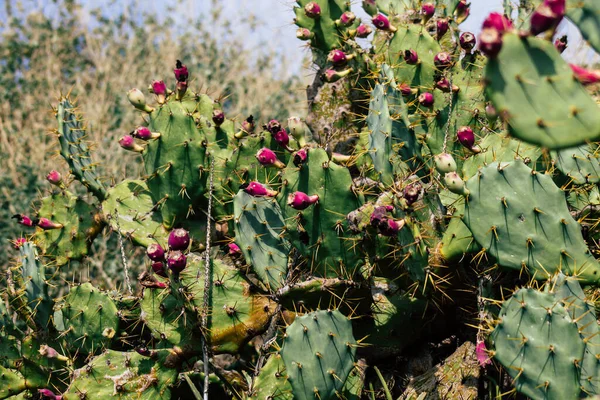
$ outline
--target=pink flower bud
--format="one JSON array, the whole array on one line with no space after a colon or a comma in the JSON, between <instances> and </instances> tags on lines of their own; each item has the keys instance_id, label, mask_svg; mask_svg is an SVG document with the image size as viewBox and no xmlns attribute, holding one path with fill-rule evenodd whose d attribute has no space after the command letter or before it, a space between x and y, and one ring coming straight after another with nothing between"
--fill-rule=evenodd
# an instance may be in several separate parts
<instances>
[{"instance_id":1,"label":"pink flower bud","mask_svg":"<svg viewBox=\"0 0 600 400\"><path fill-rule=\"evenodd\" d=\"M600 82L600 71L588 70L574 64L569 64L573 72L575 77L578 81L584 85L588 85L593 84Z\"/></svg>"},{"instance_id":2,"label":"pink flower bud","mask_svg":"<svg viewBox=\"0 0 600 400\"><path fill-rule=\"evenodd\" d=\"M124 149L129 151L138 152L143 152L144 148L136 143L133 137L134 136L126 135L119 139L119 145Z\"/></svg>"},{"instance_id":3,"label":"pink flower bud","mask_svg":"<svg viewBox=\"0 0 600 400\"><path fill-rule=\"evenodd\" d=\"M314 33L309 30L310 29L304 28L298 28L296 32L296 37L301 40L306 41L310 40L314 37Z\"/></svg>"},{"instance_id":4,"label":"pink flower bud","mask_svg":"<svg viewBox=\"0 0 600 400\"><path fill-rule=\"evenodd\" d=\"M45 230L59 229L63 228L63 225L59 223L53 222L46 218L40 218L38 222L37 221L37 226Z\"/></svg>"},{"instance_id":5,"label":"pink flower bud","mask_svg":"<svg viewBox=\"0 0 600 400\"><path fill-rule=\"evenodd\" d=\"M428 92L425 92L420 95L419 94L418 100L421 105L425 107L432 107L434 103L434 95Z\"/></svg>"},{"instance_id":6,"label":"pink flower bud","mask_svg":"<svg viewBox=\"0 0 600 400\"><path fill-rule=\"evenodd\" d=\"M449 24L448 19L443 18L436 21L436 37L438 41L448 32L449 28Z\"/></svg>"},{"instance_id":7,"label":"pink flower bud","mask_svg":"<svg viewBox=\"0 0 600 400\"><path fill-rule=\"evenodd\" d=\"M327 82L332 83L337 81L347 76L352 72L352 68L348 68L348 69L341 71L337 71L333 69L327 69L324 74L323 77Z\"/></svg>"},{"instance_id":8,"label":"pink flower bud","mask_svg":"<svg viewBox=\"0 0 600 400\"><path fill-rule=\"evenodd\" d=\"M60 186L62 182L62 178L61 174L57 171L56 170L52 170L46 177L47 181L54 185Z\"/></svg>"},{"instance_id":9,"label":"pink flower bud","mask_svg":"<svg viewBox=\"0 0 600 400\"><path fill-rule=\"evenodd\" d=\"M435 13L435 6L433 3L427 2L422 5L421 9L421 13L426 21L430 19Z\"/></svg>"},{"instance_id":10,"label":"pink flower bud","mask_svg":"<svg viewBox=\"0 0 600 400\"><path fill-rule=\"evenodd\" d=\"M164 81L160 81L156 80L158 81L153 81L152 86L152 90L155 95L166 95L167 91L166 85Z\"/></svg>"},{"instance_id":11,"label":"pink flower bud","mask_svg":"<svg viewBox=\"0 0 600 400\"><path fill-rule=\"evenodd\" d=\"M233 257L239 257L242 253L242 252L239 246L235 243L229 243L228 246L228 254Z\"/></svg>"},{"instance_id":12,"label":"pink flower bud","mask_svg":"<svg viewBox=\"0 0 600 400\"><path fill-rule=\"evenodd\" d=\"M31 220L27 215L23 214L17 214L12 216L13 219L16 219L19 224L30 227L34 225L34 221Z\"/></svg>"},{"instance_id":13,"label":"pink flower bud","mask_svg":"<svg viewBox=\"0 0 600 400\"><path fill-rule=\"evenodd\" d=\"M273 197L277 195L276 191L266 188L265 186L258 182L253 181L243 188L244 191L252 196L257 197L262 197L264 196Z\"/></svg>"},{"instance_id":14,"label":"pink flower bud","mask_svg":"<svg viewBox=\"0 0 600 400\"><path fill-rule=\"evenodd\" d=\"M156 139L160 137L160 133L155 133L151 132L149 128L141 126L137 128L133 131L133 136L141 140L142 140L146 141L152 139Z\"/></svg>"},{"instance_id":15,"label":"pink flower bud","mask_svg":"<svg viewBox=\"0 0 600 400\"><path fill-rule=\"evenodd\" d=\"M315 194L315 195L310 196L305 193L298 191L288 196L287 204L293 208L297 210L303 210L310 206L310 205L314 204L319 200L319 196Z\"/></svg>"},{"instance_id":16,"label":"pink flower bud","mask_svg":"<svg viewBox=\"0 0 600 400\"><path fill-rule=\"evenodd\" d=\"M304 7L305 15L310 18L315 19L319 18L321 14L321 7L315 2L310 2Z\"/></svg>"},{"instance_id":17,"label":"pink flower bud","mask_svg":"<svg viewBox=\"0 0 600 400\"><path fill-rule=\"evenodd\" d=\"M286 166L279 160L274 152L268 148L262 148L257 152L256 157L260 164L266 167L274 167L282 169Z\"/></svg>"}]
</instances>

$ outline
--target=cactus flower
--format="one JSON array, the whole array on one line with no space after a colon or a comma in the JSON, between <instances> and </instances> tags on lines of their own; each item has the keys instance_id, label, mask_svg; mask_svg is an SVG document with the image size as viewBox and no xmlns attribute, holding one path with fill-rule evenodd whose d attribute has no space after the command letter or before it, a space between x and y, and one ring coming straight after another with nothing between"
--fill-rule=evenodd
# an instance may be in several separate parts
<instances>
[{"instance_id":1,"label":"cactus flower","mask_svg":"<svg viewBox=\"0 0 600 400\"><path fill-rule=\"evenodd\" d=\"M47 389L38 389L38 392L42 399L55 400L62 400L62 396L60 395L55 395L51 390Z\"/></svg>"},{"instance_id":2,"label":"cactus flower","mask_svg":"<svg viewBox=\"0 0 600 400\"><path fill-rule=\"evenodd\" d=\"M442 153L435 156L434 159L435 166L437 171L442 174L453 172L457 171L457 165L454 159L451 154L446 153Z\"/></svg>"},{"instance_id":3,"label":"cactus flower","mask_svg":"<svg viewBox=\"0 0 600 400\"><path fill-rule=\"evenodd\" d=\"M171 231L168 238L168 243L169 249L174 250L185 250L189 247L190 241L190 237L188 231L182 228L178 228Z\"/></svg>"},{"instance_id":4,"label":"cactus flower","mask_svg":"<svg viewBox=\"0 0 600 400\"><path fill-rule=\"evenodd\" d=\"M237 257L241 256L242 252L239 246L235 243L229 243L228 246L228 254L233 257Z\"/></svg>"},{"instance_id":5,"label":"cactus flower","mask_svg":"<svg viewBox=\"0 0 600 400\"><path fill-rule=\"evenodd\" d=\"M302 166L301 165L305 162L306 162L308 155L308 149L306 148L302 148L295 153L293 157L293 162L296 167Z\"/></svg>"},{"instance_id":6,"label":"cactus flower","mask_svg":"<svg viewBox=\"0 0 600 400\"><path fill-rule=\"evenodd\" d=\"M129 135L126 135L119 139L119 145L124 149L129 151L138 152L143 152L144 148L136 143L133 136Z\"/></svg>"},{"instance_id":7,"label":"cactus flower","mask_svg":"<svg viewBox=\"0 0 600 400\"><path fill-rule=\"evenodd\" d=\"M157 243L151 243L147 248L147 256L153 261L163 261L165 256L165 252L161 245Z\"/></svg>"},{"instance_id":8,"label":"cactus flower","mask_svg":"<svg viewBox=\"0 0 600 400\"><path fill-rule=\"evenodd\" d=\"M178 250L174 250L169 252L167 259L167 264L170 270L175 273L179 273L184 270L187 264L187 259L184 253Z\"/></svg>"},{"instance_id":9,"label":"cactus flower","mask_svg":"<svg viewBox=\"0 0 600 400\"><path fill-rule=\"evenodd\" d=\"M314 2L309 2L309 3L305 5L304 9L305 13L306 16L310 18L315 19L319 18L321 14L321 8L318 3Z\"/></svg>"},{"instance_id":10,"label":"cactus flower","mask_svg":"<svg viewBox=\"0 0 600 400\"><path fill-rule=\"evenodd\" d=\"M176 63L176 68L173 70L174 72L175 77L178 82L185 82L188 80L189 74L187 67L179 60L177 60Z\"/></svg>"},{"instance_id":11,"label":"cactus flower","mask_svg":"<svg viewBox=\"0 0 600 400\"><path fill-rule=\"evenodd\" d=\"M437 53L434 57L434 64L437 68L441 70L449 68L452 64L452 60L450 54L446 52L439 52L441 53Z\"/></svg>"},{"instance_id":12,"label":"cactus flower","mask_svg":"<svg viewBox=\"0 0 600 400\"><path fill-rule=\"evenodd\" d=\"M214 124L218 127L225 121L225 115L223 111L218 109L213 111L212 119Z\"/></svg>"},{"instance_id":13,"label":"cactus flower","mask_svg":"<svg viewBox=\"0 0 600 400\"><path fill-rule=\"evenodd\" d=\"M436 21L436 37L438 41L448 32L449 28L449 24L448 19L443 18Z\"/></svg>"},{"instance_id":14,"label":"cactus flower","mask_svg":"<svg viewBox=\"0 0 600 400\"><path fill-rule=\"evenodd\" d=\"M404 55L403 57L405 62L410 65L415 65L419 62L419 58L417 53L414 49L404 50Z\"/></svg>"},{"instance_id":15,"label":"cactus flower","mask_svg":"<svg viewBox=\"0 0 600 400\"><path fill-rule=\"evenodd\" d=\"M153 82L151 86L152 92L156 95L158 103L160 104L164 104L166 100L167 90L166 85L164 81L157 81L153 81Z\"/></svg>"},{"instance_id":16,"label":"cactus flower","mask_svg":"<svg viewBox=\"0 0 600 400\"><path fill-rule=\"evenodd\" d=\"M370 26L363 24L362 24L358 26L356 30L356 36L359 38L366 38L372 33L372 29Z\"/></svg>"},{"instance_id":17,"label":"cactus flower","mask_svg":"<svg viewBox=\"0 0 600 400\"><path fill-rule=\"evenodd\" d=\"M460 47L464 50L470 53L475 46L477 41L476 40L475 36L470 32L463 32L460 37L459 39Z\"/></svg>"},{"instance_id":18,"label":"cactus flower","mask_svg":"<svg viewBox=\"0 0 600 400\"><path fill-rule=\"evenodd\" d=\"M54 222L46 218L40 218L37 223L38 224L36 225L45 230L59 229L63 228L64 225L59 223Z\"/></svg>"},{"instance_id":19,"label":"cactus flower","mask_svg":"<svg viewBox=\"0 0 600 400\"><path fill-rule=\"evenodd\" d=\"M267 188L259 182L252 181L242 189L247 193L255 197L262 197L264 196L273 197L277 195L277 191L271 190Z\"/></svg>"},{"instance_id":20,"label":"cactus flower","mask_svg":"<svg viewBox=\"0 0 600 400\"><path fill-rule=\"evenodd\" d=\"M492 363L486 348L485 342L483 341L477 341L476 350L476 356L479 363L482 368Z\"/></svg>"},{"instance_id":21,"label":"cactus flower","mask_svg":"<svg viewBox=\"0 0 600 400\"><path fill-rule=\"evenodd\" d=\"M317 194L310 196L302 192L298 191L289 195L287 201L287 205L288 205L297 210L303 210L314 204L318 202L319 198Z\"/></svg>"},{"instance_id":22,"label":"cactus flower","mask_svg":"<svg viewBox=\"0 0 600 400\"><path fill-rule=\"evenodd\" d=\"M304 28L298 28L296 32L296 37L301 40L306 41L310 40L314 37L314 33L309 30L310 29Z\"/></svg>"},{"instance_id":23,"label":"cactus flower","mask_svg":"<svg viewBox=\"0 0 600 400\"><path fill-rule=\"evenodd\" d=\"M418 98L419 103L423 106L426 107L432 107L434 103L434 95L428 92L423 92L425 93L420 94Z\"/></svg>"},{"instance_id":24,"label":"cactus flower","mask_svg":"<svg viewBox=\"0 0 600 400\"><path fill-rule=\"evenodd\" d=\"M47 181L54 185L59 186L62 184L62 178L61 174L57 171L56 170L52 170L46 177Z\"/></svg>"},{"instance_id":25,"label":"cactus flower","mask_svg":"<svg viewBox=\"0 0 600 400\"><path fill-rule=\"evenodd\" d=\"M397 30L398 29L391 25L387 17L382 14L379 14L373 18L372 22L375 27L380 30L392 32L396 32Z\"/></svg>"},{"instance_id":26,"label":"cactus flower","mask_svg":"<svg viewBox=\"0 0 600 400\"><path fill-rule=\"evenodd\" d=\"M598 83L600 82L600 71L594 70L589 70L574 64L569 64L573 72L575 77L578 81L584 85L588 85Z\"/></svg>"},{"instance_id":27,"label":"cactus flower","mask_svg":"<svg viewBox=\"0 0 600 400\"><path fill-rule=\"evenodd\" d=\"M17 215L14 215L10 218L16 219L19 224L30 227L34 225L34 221L30 219L27 215L23 214L15 214Z\"/></svg>"},{"instance_id":28,"label":"cactus flower","mask_svg":"<svg viewBox=\"0 0 600 400\"><path fill-rule=\"evenodd\" d=\"M267 148L262 148L256 153L256 157L260 164L266 167L275 167L281 169L285 167L285 164L278 159L276 155L271 149Z\"/></svg>"},{"instance_id":29,"label":"cactus flower","mask_svg":"<svg viewBox=\"0 0 600 400\"><path fill-rule=\"evenodd\" d=\"M23 237L21 237L16 239L12 242L15 249L19 249L22 246L27 242L27 239Z\"/></svg>"},{"instance_id":30,"label":"cactus flower","mask_svg":"<svg viewBox=\"0 0 600 400\"><path fill-rule=\"evenodd\" d=\"M147 141L148 140L152 139L156 139L160 137L160 133L157 133L151 132L149 128L141 126L141 127L136 128L133 133L133 136L141 140Z\"/></svg>"}]
</instances>

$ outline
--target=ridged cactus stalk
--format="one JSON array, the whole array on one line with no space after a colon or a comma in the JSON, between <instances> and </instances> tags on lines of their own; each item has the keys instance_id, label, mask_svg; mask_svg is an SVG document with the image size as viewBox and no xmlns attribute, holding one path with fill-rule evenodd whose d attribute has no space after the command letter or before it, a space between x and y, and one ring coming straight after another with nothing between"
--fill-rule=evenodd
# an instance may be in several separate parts
<instances>
[{"instance_id":1,"label":"ridged cactus stalk","mask_svg":"<svg viewBox=\"0 0 600 400\"><path fill-rule=\"evenodd\" d=\"M118 142L125 160L140 159L144 172L123 180L102 175L83 116L69 97L61 97L56 108L56 145L65 163L46 173L48 181L32 213L25 209L13 217L22 235L14 238L14 262L5 268L0 315L0 399L164 399L191 398L280 399L383 399L468 398L493 399L515 391L532 399L577 399L600 395L597 307L599 294L600 127L597 93L600 72L565 60L568 39L555 34L564 17L576 24L593 49L600 49L596 2L555 0L507 2L505 13L490 13L478 34L463 31L461 23L471 14L468 1L362 0L362 6L371 19L361 21L355 5L343 0L298 0L293 10L298 38L311 48L316 76L307 90L308 114L282 121L230 115L229 106L196 89L211 84L199 81L183 60L173 60L173 78L131 83L150 90L122 88L137 115ZM94 275L83 280L81 272L98 249L93 242L98 235L115 235L124 286L98 288ZM138 256L145 269L135 277L126 256ZM140 249L130 255L126 242Z\"/></svg>"}]
</instances>

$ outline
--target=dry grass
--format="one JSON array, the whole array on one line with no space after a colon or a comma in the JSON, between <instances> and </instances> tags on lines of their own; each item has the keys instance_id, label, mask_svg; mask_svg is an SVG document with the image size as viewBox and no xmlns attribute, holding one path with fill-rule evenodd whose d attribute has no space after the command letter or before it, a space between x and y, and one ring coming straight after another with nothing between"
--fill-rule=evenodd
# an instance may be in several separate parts
<instances>
[{"instance_id":1,"label":"dry grass","mask_svg":"<svg viewBox=\"0 0 600 400\"><path fill-rule=\"evenodd\" d=\"M246 48L242 38L234 36L218 11L218 1L213 1L213 16L180 26L168 18L162 24L150 15L141 15L132 8L107 19L96 12L86 15L80 6L68 0L58 0L50 14L33 13L12 9L8 1L5 6L8 18L0 29L0 176L0 264L5 265L11 252L8 241L19 235L20 228L9 219L12 214L30 211L29 203L50 186L43 180L48 171L55 168L66 174L66 164L56 156L55 140L48 133L55 123L51 108L61 92L71 91L88 121L90 140L96 143L95 158L100 164L100 173L107 182L138 176L140 160L122 152L116 140L140 123L139 116L127 102L126 91L132 87L145 89L152 80L163 79L172 85L174 81L171 72L177 58L183 60L191 72L191 88L199 88L215 97L221 97L228 116L235 116L241 119L251 114L260 120L282 118L302 112L302 104L305 97L301 80L281 72L287 70L284 60L277 58L275 52ZM119 266L115 251L115 237L98 241L94 261L88 261L87 267L117 271ZM103 280L109 285L112 278L109 272ZM172 17L184 18L176 13Z\"/></svg>"}]
</instances>

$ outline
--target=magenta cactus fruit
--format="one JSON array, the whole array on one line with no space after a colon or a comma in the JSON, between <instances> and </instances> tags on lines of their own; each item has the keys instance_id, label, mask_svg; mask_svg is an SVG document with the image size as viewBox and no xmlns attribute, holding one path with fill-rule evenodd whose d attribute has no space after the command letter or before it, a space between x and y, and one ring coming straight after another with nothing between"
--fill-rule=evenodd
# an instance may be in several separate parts
<instances>
[{"instance_id":1,"label":"magenta cactus fruit","mask_svg":"<svg viewBox=\"0 0 600 400\"><path fill-rule=\"evenodd\" d=\"M42 399L47 400L62 400L62 396L60 395L55 395L54 392L49 389L38 389L38 393L41 397Z\"/></svg>"},{"instance_id":2,"label":"magenta cactus fruit","mask_svg":"<svg viewBox=\"0 0 600 400\"><path fill-rule=\"evenodd\" d=\"M252 196L259 197L267 196L269 197L273 197L277 195L276 191L267 188L259 182L252 181L243 188L244 191Z\"/></svg>"},{"instance_id":3,"label":"magenta cactus fruit","mask_svg":"<svg viewBox=\"0 0 600 400\"><path fill-rule=\"evenodd\" d=\"M513 28L513 24L508 18L498 12L494 12L489 14L487 18L484 20L482 28L485 29L493 29L497 31L501 34Z\"/></svg>"},{"instance_id":4,"label":"magenta cactus fruit","mask_svg":"<svg viewBox=\"0 0 600 400\"><path fill-rule=\"evenodd\" d=\"M600 71L590 70L584 68L573 64L569 64L569 65L573 72L576 79L581 83L585 85L595 84L600 82Z\"/></svg>"},{"instance_id":5,"label":"magenta cactus fruit","mask_svg":"<svg viewBox=\"0 0 600 400\"><path fill-rule=\"evenodd\" d=\"M457 92L461 89L455 85L452 85L452 88L448 79L444 77L442 77L437 81L435 83L435 87L443 92L448 93L451 91L453 92Z\"/></svg>"},{"instance_id":6,"label":"magenta cactus fruit","mask_svg":"<svg viewBox=\"0 0 600 400\"><path fill-rule=\"evenodd\" d=\"M141 126L141 127L136 128L133 133L133 136L138 139L146 141L152 139L156 139L160 137L160 133L157 133L151 132L149 128Z\"/></svg>"},{"instance_id":7,"label":"magenta cactus fruit","mask_svg":"<svg viewBox=\"0 0 600 400\"><path fill-rule=\"evenodd\" d=\"M365 38L369 36L372 32L372 28L370 26L363 24L362 24L358 26L356 30L356 36L359 38Z\"/></svg>"},{"instance_id":8,"label":"magenta cactus fruit","mask_svg":"<svg viewBox=\"0 0 600 400\"><path fill-rule=\"evenodd\" d=\"M434 103L434 98L433 94L428 92L423 92L425 93L420 94L418 98L419 103L423 106L426 107L432 107Z\"/></svg>"},{"instance_id":9,"label":"magenta cactus fruit","mask_svg":"<svg viewBox=\"0 0 600 400\"><path fill-rule=\"evenodd\" d=\"M459 39L460 47L464 50L470 53L475 46L477 41L476 40L475 36L470 32L463 32L460 37Z\"/></svg>"},{"instance_id":10,"label":"magenta cactus fruit","mask_svg":"<svg viewBox=\"0 0 600 400\"><path fill-rule=\"evenodd\" d=\"M319 18L321 14L321 8L318 3L314 2L309 2L309 3L305 5L304 9L305 13L306 16L313 19Z\"/></svg>"},{"instance_id":11,"label":"magenta cactus fruit","mask_svg":"<svg viewBox=\"0 0 600 400\"><path fill-rule=\"evenodd\" d=\"M119 145L124 149L129 151L138 152L143 152L144 148L136 143L134 137L130 135L125 135L119 139Z\"/></svg>"},{"instance_id":12,"label":"magenta cactus fruit","mask_svg":"<svg viewBox=\"0 0 600 400\"><path fill-rule=\"evenodd\" d=\"M310 29L304 28L298 28L296 32L296 37L301 40L306 41L310 40L314 37L314 33L309 30Z\"/></svg>"},{"instance_id":13,"label":"magenta cactus fruit","mask_svg":"<svg viewBox=\"0 0 600 400\"><path fill-rule=\"evenodd\" d=\"M479 47L480 51L489 57L494 58L496 57L502 48L503 41L502 40L502 34L496 29L487 28L483 29L479 37Z\"/></svg>"},{"instance_id":14,"label":"magenta cactus fruit","mask_svg":"<svg viewBox=\"0 0 600 400\"><path fill-rule=\"evenodd\" d=\"M48 230L59 229L63 228L63 224L57 223L50 220L46 218L40 218L37 223L37 226L45 230Z\"/></svg>"},{"instance_id":15,"label":"magenta cactus fruit","mask_svg":"<svg viewBox=\"0 0 600 400\"><path fill-rule=\"evenodd\" d=\"M53 170L48 173L46 177L47 181L54 185L60 186L62 183L62 178L61 174L57 171Z\"/></svg>"},{"instance_id":16,"label":"magenta cactus fruit","mask_svg":"<svg viewBox=\"0 0 600 400\"><path fill-rule=\"evenodd\" d=\"M421 13L426 21L433 17L435 13L435 4L431 3L432 2L427 2L422 4L421 9Z\"/></svg>"},{"instance_id":17,"label":"magenta cactus fruit","mask_svg":"<svg viewBox=\"0 0 600 400\"><path fill-rule=\"evenodd\" d=\"M338 19L337 24L340 26L347 27L352 25L356 19L356 17L354 13L350 11L346 11L341 15L339 21Z\"/></svg>"},{"instance_id":18,"label":"magenta cactus fruit","mask_svg":"<svg viewBox=\"0 0 600 400\"><path fill-rule=\"evenodd\" d=\"M405 226L405 220L397 220L389 218L385 218L387 219L382 220L380 224L378 225L379 231L383 236L392 237L396 236L401 229Z\"/></svg>"},{"instance_id":19,"label":"magenta cactus fruit","mask_svg":"<svg viewBox=\"0 0 600 400\"><path fill-rule=\"evenodd\" d=\"M352 68L348 68L348 69L341 71L337 71L333 69L327 69L323 75L324 80L330 83L336 82L337 81L347 76L352 72Z\"/></svg>"},{"instance_id":20,"label":"magenta cactus fruit","mask_svg":"<svg viewBox=\"0 0 600 400\"><path fill-rule=\"evenodd\" d=\"M450 54L446 52L440 52L434 56L434 64L437 68L441 70L449 68L452 64L452 60Z\"/></svg>"},{"instance_id":21,"label":"magenta cactus fruit","mask_svg":"<svg viewBox=\"0 0 600 400\"><path fill-rule=\"evenodd\" d=\"M481 340L480 339L477 343L475 353L476 351L476 356L481 368L485 368L487 365L491 365L493 363L492 362L486 348L485 341Z\"/></svg>"},{"instance_id":22,"label":"magenta cactus fruit","mask_svg":"<svg viewBox=\"0 0 600 400\"><path fill-rule=\"evenodd\" d=\"M188 231L182 228L178 228L171 231L168 238L168 245L171 250L185 250L189 247L190 241L190 237Z\"/></svg>"},{"instance_id":23,"label":"magenta cactus fruit","mask_svg":"<svg viewBox=\"0 0 600 400\"><path fill-rule=\"evenodd\" d=\"M414 65L418 63L419 59L418 55L416 51L412 49L409 49L404 51L404 55L403 57L405 62L410 65Z\"/></svg>"},{"instance_id":24,"label":"magenta cactus fruit","mask_svg":"<svg viewBox=\"0 0 600 400\"><path fill-rule=\"evenodd\" d=\"M225 120L225 115L223 111L218 109L213 111L212 120L214 124L218 127L222 125Z\"/></svg>"},{"instance_id":25,"label":"magenta cactus fruit","mask_svg":"<svg viewBox=\"0 0 600 400\"><path fill-rule=\"evenodd\" d=\"M177 81L180 82L184 82L188 80L189 74L187 67L179 60L176 61L176 66L174 70L174 74Z\"/></svg>"},{"instance_id":26,"label":"magenta cactus fruit","mask_svg":"<svg viewBox=\"0 0 600 400\"><path fill-rule=\"evenodd\" d=\"M273 151L268 148L262 148L256 153L256 157L260 164L266 167L275 167L280 169L285 167L285 164L281 162Z\"/></svg>"},{"instance_id":27,"label":"magenta cactus fruit","mask_svg":"<svg viewBox=\"0 0 600 400\"><path fill-rule=\"evenodd\" d=\"M273 140L280 146L288 150L289 152L289 136L286 130L282 128L278 131L277 132L272 134Z\"/></svg>"},{"instance_id":28,"label":"magenta cactus fruit","mask_svg":"<svg viewBox=\"0 0 600 400\"><path fill-rule=\"evenodd\" d=\"M373 18L372 22L375 27L380 30L392 32L396 32L397 30L398 29L391 25L388 18L382 14L379 14Z\"/></svg>"},{"instance_id":29,"label":"magenta cactus fruit","mask_svg":"<svg viewBox=\"0 0 600 400\"><path fill-rule=\"evenodd\" d=\"M317 203L319 199L319 196L315 194L315 195L310 196L302 192L298 191L289 195L287 201L287 205L288 205L297 210L303 210L307 208L311 205Z\"/></svg>"},{"instance_id":30,"label":"magenta cactus fruit","mask_svg":"<svg viewBox=\"0 0 600 400\"><path fill-rule=\"evenodd\" d=\"M308 155L308 149L306 148L301 148L303 149L299 149L294 155L293 158L293 162L296 167L298 167L302 165L307 159Z\"/></svg>"},{"instance_id":31,"label":"magenta cactus fruit","mask_svg":"<svg viewBox=\"0 0 600 400\"><path fill-rule=\"evenodd\" d=\"M340 50L332 50L328 55L327 59L330 62L335 66L342 66L346 64L348 60L347 54Z\"/></svg>"},{"instance_id":32,"label":"magenta cactus fruit","mask_svg":"<svg viewBox=\"0 0 600 400\"><path fill-rule=\"evenodd\" d=\"M442 18L437 20L436 25L436 37L438 41L448 32L449 28L449 24L448 19Z\"/></svg>"},{"instance_id":33,"label":"magenta cactus fruit","mask_svg":"<svg viewBox=\"0 0 600 400\"><path fill-rule=\"evenodd\" d=\"M457 134L458 141L466 148L468 149L472 149L475 143L475 136L473 131L470 127L466 126L463 126L458 129Z\"/></svg>"},{"instance_id":34,"label":"magenta cactus fruit","mask_svg":"<svg viewBox=\"0 0 600 400\"><path fill-rule=\"evenodd\" d=\"M151 267L154 273L158 275L163 277L167 277L167 272L166 274L165 266L163 261L156 261L151 264Z\"/></svg>"},{"instance_id":35,"label":"magenta cactus fruit","mask_svg":"<svg viewBox=\"0 0 600 400\"><path fill-rule=\"evenodd\" d=\"M167 259L167 264L170 270L175 273L179 273L183 271L187 264L187 259L186 255L179 250L174 250L169 252Z\"/></svg>"},{"instance_id":36,"label":"magenta cactus fruit","mask_svg":"<svg viewBox=\"0 0 600 400\"><path fill-rule=\"evenodd\" d=\"M239 246L235 243L229 243L228 246L228 254L233 257L237 257L241 256L242 252Z\"/></svg>"},{"instance_id":37,"label":"magenta cactus fruit","mask_svg":"<svg viewBox=\"0 0 600 400\"><path fill-rule=\"evenodd\" d=\"M151 243L147 248L147 256L153 261L163 261L165 256L165 252L163 248L160 244L156 243Z\"/></svg>"},{"instance_id":38,"label":"magenta cactus fruit","mask_svg":"<svg viewBox=\"0 0 600 400\"><path fill-rule=\"evenodd\" d=\"M416 94L417 90L416 89L412 89L409 85L405 83L402 83L398 85L398 89L404 97L405 96L409 96L413 94Z\"/></svg>"},{"instance_id":39,"label":"magenta cactus fruit","mask_svg":"<svg viewBox=\"0 0 600 400\"><path fill-rule=\"evenodd\" d=\"M566 0L544 0L544 4L550 7L551 11L555 14L560 16L564 16L566 12Z\"/></svg>"},{"instance_id":40,"label":"magenta cactus fruit","mask_svg":"<svg viewBox=\"0 0 600 400\"><path fill-rule=\"evenodd\" d=\"M439 173L443 174L451 172L455 172L457 169L457 165L454 159L451 154L446 153L442 153L434 156L434 161L436 169Z\"/></svg>"},{"instance_id":41,"label":"magenta cactus fruit","mask_svg":"<svg viewBox=\"0 0 600 400\"><path fill-rule=\"evenodd\" d=\"M562 54L566 49L568 45L568 39L566 35L562 35L564 36L558 38L554 41L554 45L557 50Z\"/></svg>"},{"instance_id":42,"label":"magenta cactus fruit","mask_svg":"<svg viewBox=\"0 0 600 400\"><path fill-rule=\"evenodd\" d=\"M389 210L386 206L376 206L370 216L370 224L374 227L378 227L381 222L385 219L388 213L389 212L393 210Z\"/></svg>"},{"instance_id":43,"label":"magenta cactus fruit","mask_svg":"<svg viewBox=\"0 0 600 400\"><path fill-rule=\"evenodd\" d=\"M24 214L16 214L11 217L11 218L16 219L19 224L30 227L33 226L35 221L34 221Z\"/></svg>"},{"instance_id":44,"label":"magenta cactus fruit","mask_svg":"<svg viewBox=\"0 0 600 400\"><path fill-rule=\"evenodd\" d=\"M278 120L272 119L267 124L263 126L264 128L265 129L272 134L274 134L281 130L282 128L281 124Z\"/></svg>"},{"instance_id":45,"label":"magenta cactus fruit","mask_svg":"<svg viewBox=\"0 0 600 400\"><path fill-rule=\"evenodd\" d=\"M548 5L544 3L538 6L531 16L530 23L530 31L532 35L536 35L556 28L563 18L564 14L563 15L555 14L552 10Z\"/></svg>"}]
</instances>

